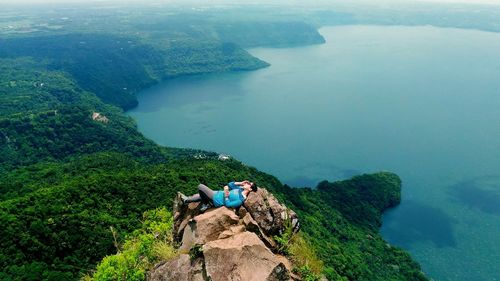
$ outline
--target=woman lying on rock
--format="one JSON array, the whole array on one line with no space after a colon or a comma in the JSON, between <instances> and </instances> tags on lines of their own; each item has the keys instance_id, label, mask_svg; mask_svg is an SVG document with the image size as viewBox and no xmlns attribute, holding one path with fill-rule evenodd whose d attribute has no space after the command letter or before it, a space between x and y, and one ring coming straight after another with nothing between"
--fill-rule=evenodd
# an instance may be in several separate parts
<instances>
[{"instance_id":1,"label":"woman lying on rock","mask_svg":"<svg viewBox=\"0 0 500 281\"><path fill-rule=\"evenodd\" d=\"M251 191L257 191L257 185L247 180L240 182L231 182L226 185L222 191L214 191L205 185L201 183L198 187L198 193L188 197L183 194L179 192L179 195L184 205L185 204L195 202L202 202L202 205L200 209L202 212L209 208L211 205L215 207L219 207L223 206L235 208L241 206L244 202Z\"/></svg>"}]
</instances>

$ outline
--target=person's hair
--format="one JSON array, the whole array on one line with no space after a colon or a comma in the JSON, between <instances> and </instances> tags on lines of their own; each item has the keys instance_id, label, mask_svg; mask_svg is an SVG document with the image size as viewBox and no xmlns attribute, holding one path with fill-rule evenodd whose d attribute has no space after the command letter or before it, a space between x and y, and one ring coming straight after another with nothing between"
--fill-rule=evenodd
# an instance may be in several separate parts
<instances>
[{"instance_id":1,"label":"person's hair","mask_svg":"<svg viewBox=\"0 0 500 281\"><path fill-rule=\"evenodd\" d=\"M252 191L255 192L257 191L257 185L254 183L252 183L251 186Z\"/></svg>"}]
</instances>

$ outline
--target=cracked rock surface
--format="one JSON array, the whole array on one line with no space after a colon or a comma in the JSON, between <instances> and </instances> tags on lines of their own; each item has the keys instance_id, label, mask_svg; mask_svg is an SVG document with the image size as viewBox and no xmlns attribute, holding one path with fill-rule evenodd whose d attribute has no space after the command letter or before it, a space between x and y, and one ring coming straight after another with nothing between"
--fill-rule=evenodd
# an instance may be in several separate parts
<instances>
[{"instance_id":1,"label":"cracked rock surface","mask_svg":"<svg viewBox=\"0 0 500 281\"><path fill-rule=\"evenodd\" d=\"M148 280L157 281L169 280L190 281L206 280L219 281L260 281L293 280L297 278L291 273L291 263L287 258L276 253L276 243L272 237L281 233L288 227L292 227L295 233L299 228L299 221L296 214L278 201L273 195L263 188L259 188L257 192L250 193L244 205L235 210L224 207L208 209L204 214L199 211L198 203L191 203L187 205L182 205L179 197L174 201L174 238L179 245L179 250L181 254L172 260L159 263L148 273Z\"/></svg>"}]
</instances>

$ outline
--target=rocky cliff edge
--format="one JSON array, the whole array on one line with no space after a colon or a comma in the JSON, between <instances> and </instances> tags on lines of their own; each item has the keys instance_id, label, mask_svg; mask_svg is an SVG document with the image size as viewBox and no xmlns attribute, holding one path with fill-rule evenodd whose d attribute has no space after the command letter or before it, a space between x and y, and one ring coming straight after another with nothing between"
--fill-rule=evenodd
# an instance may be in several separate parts
<instances>
[{"instance_id":1,"label":"rocky cliff edge","mask_svg":"<svg viewBox=\"0 0 500 281\"><path fill-rule=\"evenodd\" d=\"M237 209L231 209L224 207L210 209L203 213L199 211L199 203L191 203L183 206L179 197L174 202L174 240L179 246L180 255L172 260L159 263L148 273L148 280L155 281L173 280L192 281L203 281L208 280L217 281L232 280L251 281L300 280L300 278L292 273L292 263L285 257L279 254L277 242L272 238L283 233L287 228L295 234L299 229L299 221L296 213L282 204L270 193L265 189L259 188L257 192L250 193L244 205Z\"/></svg>"}]
</instances>

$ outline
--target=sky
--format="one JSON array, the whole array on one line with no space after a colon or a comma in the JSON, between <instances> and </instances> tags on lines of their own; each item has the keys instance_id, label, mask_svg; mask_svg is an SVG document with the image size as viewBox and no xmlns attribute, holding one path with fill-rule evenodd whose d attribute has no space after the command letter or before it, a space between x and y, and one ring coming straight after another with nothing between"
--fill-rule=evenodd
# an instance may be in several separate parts
<instances>
[{"instance_id":1,"label":"sky","mask_svg":"<svg viewBox=\"0 0 500 281\"><path fill-rule=\"evenodd\" d=\"M122 0L57 0L0 0L0 4L27 4L34 3L38 4L49 3L81 3L104 2L115 2L123 4L127 2L144 2L146 1L134 0L130 0L126 1ZM401 3L408 2L416 2L455 3L485 4L491 4L500 5L500 0L397 0L392 1ZM260 1L252 0L237 0L239 1L231 0L222 1L218 0L201 0L200 3L207 4L211 2L221 2L244 3L254 3ZM268 4L272 3L289 4L294 2L297 3L304 4L304 1L276 0L270 0L264 1L264 0L260 2ZM357 0L349 0L341 1L337 0L332 1L324 0L310 0L306 2L308 3L315 2L325 4L331 2L348 2L353 3ZM175 3L188 2L184 0L153 0L154 2L169 3ZM388 2L387 0L383 0L384 2ZM373 3L377 1L369 1ZM197 2L195 1L189 1L192 2Z\"/></svg>"}]
</instances>

